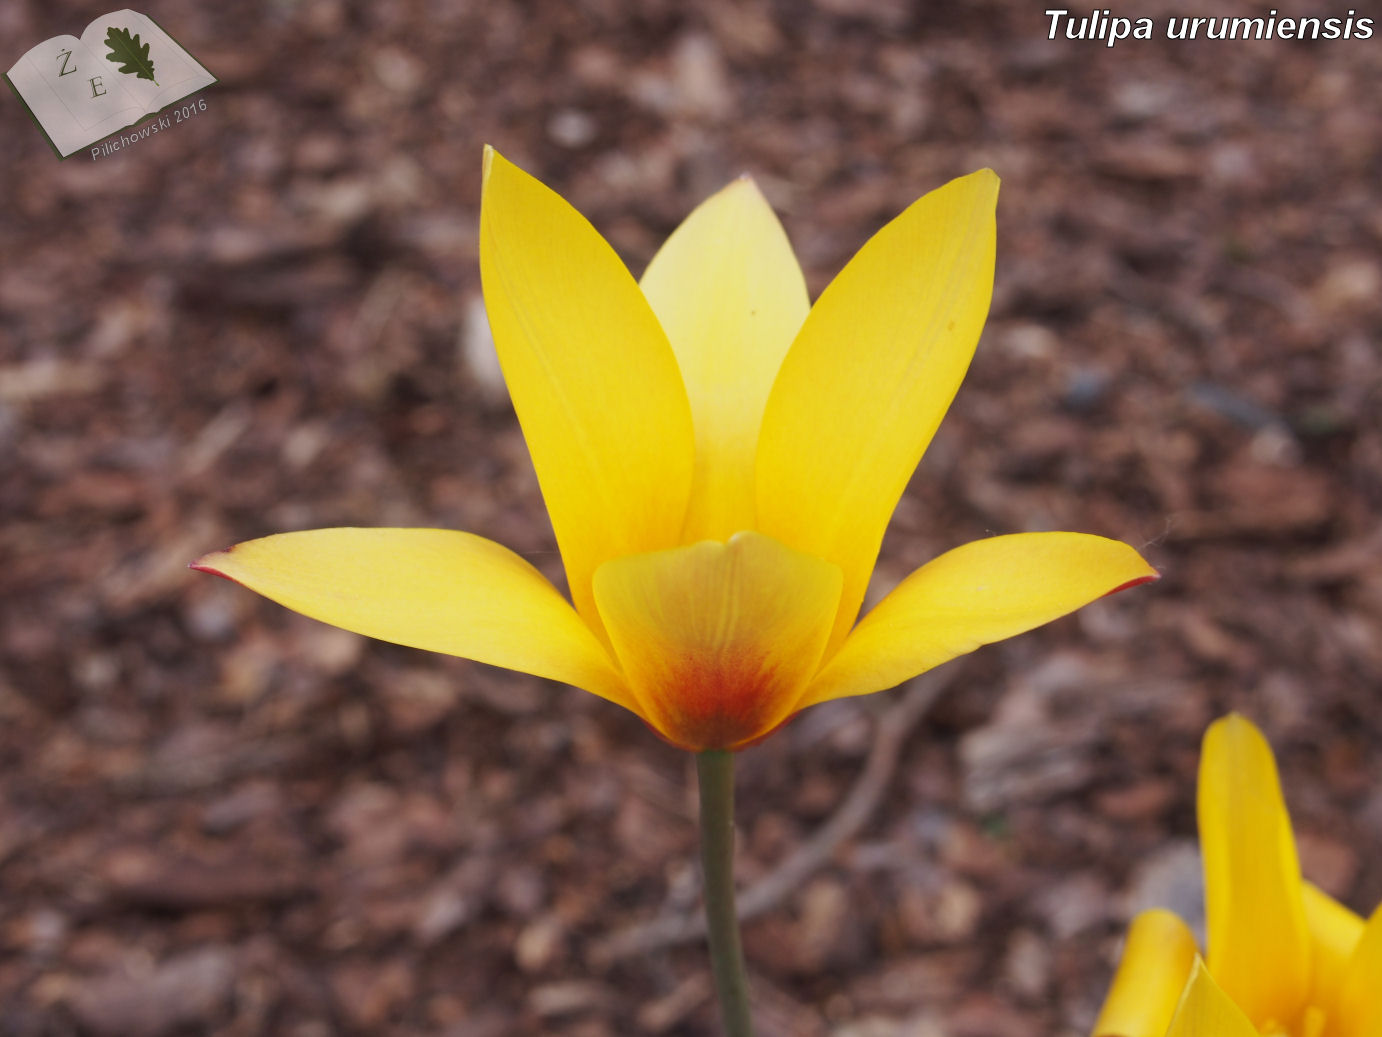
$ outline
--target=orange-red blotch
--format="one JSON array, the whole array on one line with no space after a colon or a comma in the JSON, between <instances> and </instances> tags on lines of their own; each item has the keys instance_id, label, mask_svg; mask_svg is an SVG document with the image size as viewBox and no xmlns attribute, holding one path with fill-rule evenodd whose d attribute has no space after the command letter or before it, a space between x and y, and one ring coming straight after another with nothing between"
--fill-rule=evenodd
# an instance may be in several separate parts
<instances>
[{"instance_id":1,"label":"orange-red blotch","mask_svg":"<svg viewBox=\"0 0 1382 1037\"><path fill-rule=\"evenodd\" d=\"M667 688L651 692L650 712L658 713L664 735L673 745L693 751L728 748L733 750L748 747L781 725L784 711L800 689L793 683L785 683L775 667L766 661L741 657L701 660L683 658L669 670Z\"/></svg>"}]
</instances>

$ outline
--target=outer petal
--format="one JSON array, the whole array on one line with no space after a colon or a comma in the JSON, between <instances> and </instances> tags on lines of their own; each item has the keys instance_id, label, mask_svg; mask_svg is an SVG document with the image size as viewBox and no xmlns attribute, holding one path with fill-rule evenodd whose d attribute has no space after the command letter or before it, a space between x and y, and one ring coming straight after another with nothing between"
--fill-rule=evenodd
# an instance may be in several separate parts
<instances>
[{"instance_id":1,"label":"outer petal","mask_svg":"<svg viewBox=\"0 0 1382 1037\"><path fill-rule=\"evenodd\" d=\"M1310 883L1305 881L1302 885L1303 902L1307 924L1311 938L1311 958L1312 988L1308 999L1310 1004L1325 1008L1327 1017L1335 1015L1329 1008L1335 1004L1347 965L1364 931L1364 920Z\"/></svg>"},{"instance_id":2,"label":"outer petal","mask_svg":"<svg viewBox=\"0 0 1382 1037\"><path fill-rule=\"evenodd\" d=\"M1382 905L1370 917L1344 970L1337 1005L1328 1014L1331 1024L1331 1035L1336 1033L1341 1037L1379 1037L1382 1033ZM1332 1023L1337 1018L1337 1027Z\"/></svg>"},{"instance_id":3,"label":"outer petal","mask_svg":"<svg viewBox=\"0 0 1382 1037\"><path fill-rule=\"evenodd\" d=\"M705 538L721 540L755 526L754 463L764 404L782 361L810 308L804 279L781 225L751 178L740 178L698 206L656 254L641 284L675 351L689 396L695 429L696 459L692 495L682 538L688 543Z\"/></svg>"},{"instance_id":4,"label":"outer petal","mask_svg":"<svg viewBox=\"0 0 1382 1037\"><path fill-rule=\"evenodd\" d=\"M981 645L1019 634L1074 610L1107 593L1158 577L1156 572L1133 549L1120 542L1086 534L1049 532L1001 536L975 541L947 552L908 576L860 622L814 680L800 706L875 691L892 686Z\"/></svg>"},{"instance_id":5,"label":"outer petal","mask_svg":"<svg viewBox=\"0 0 1382 1037\"><path fill-rule=\"evenodd\" d=\"M1202 961L1197 959L1166 1037L1257 1037L1258 1032L1240 1008L1214 980Z\"/></svg>"},{"instance_id":6,"label":"outer petal","mask_svg":"<svg viewBox=\"0 0 1382 1037\"><path fill-rule=\"evenodd\" d=\"M1198 957L1194 937L1183 921L1172 913L1161 908L1140 913L1131 924L1118 970L1092 1033L1092 1037L1164 1037Z\"/></svg>"},{"instance_id":7,"label":"outer petal","mask_svg":"<svg viewBox=\"0 0 1382 1037\"><path fill-rule=\"evenodd\" d=\"M605 624L641 713L668 741L691 750L735 748L762 736L784 721L821 656L839 598L842 577L835 565L792 550L763 535L745 531L724 544L710 542L608 562L595 573L594 591Z\"/></svg>"},{"instance_id":8,"label":"outer petal","mask_svg":"<svg viewBox=\"0 0 1382 1037\"><path fill-rule=\"evenodd\" d=\"M831 644L839 644L857 615L888 519L957 389L971 359L988 310L993 280L997 177L987 169L955 181L921 198L869 240L819 298L785 359L766 405L757 459L758 528L792 547L836 562L845 574L844 593Z\"/></svg>"},{"instance_id":9,"label":"outer petal","mask_svg":"<svg viewBox=\"0 0 1382 1037\"><path fill-rule=\"evenodd\" d=\"M342 628L395 643L460 656L573 684L634 710L634 704L608 654L558 591L529 563L497 543L464 532L402 528L335 528L271 535L206 555L191 567L229 578L291 609Z\"/></svg>"},{"instance_id":10,"label":"outer petal","mask_svg":"<svg viewBox=\"0 0 1382 1037\"><path fill-rule=\"evenodd\" d=\"M661 327L629 271L589 223L556 194L487 147L479 252L485 299L501 365L532 457L562 553L575 606L595 629L600 627L590 590L590 576L599 563L609 558L677 544L692 479L693 441L690 411L675 359Z\"/></svg>"},{"instance_id":11,"label":"outer petal","mask_svg":"<svg viewBox=\"0 0 1382 1037\"><path fill-rule=\"evenodd\" d=\"M1198 784L1198 818L1205 877L1208 968L1223 989L1263 1033L1291 1026L1305 1007L1310 987L1310 939L1301 892L1301 877L1292 833L1271 749L1258 729L1244 717L1232 714L1213 723L1205 735Z\"/></svg>"}]
</instances>

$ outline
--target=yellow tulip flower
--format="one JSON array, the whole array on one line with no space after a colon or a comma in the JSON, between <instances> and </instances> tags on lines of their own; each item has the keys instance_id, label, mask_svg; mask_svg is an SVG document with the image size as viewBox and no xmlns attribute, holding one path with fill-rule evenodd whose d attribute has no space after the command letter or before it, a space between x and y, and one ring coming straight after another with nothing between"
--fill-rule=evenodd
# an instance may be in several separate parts
<instances>
[{"instance_id":1,"label":"yellow tulip flower","mask_svg":"<svg viewBox=\"0 0 1382 1037\"><path fill-rule=\"evenodd\" d=\"M300 613L384 640L479 660L576 685L634 711L670 742L690 750L733 749L757 740L807 705L888 688L982 644L1016 635L1106 594L1157 576L1132 548L1107 538L1058 532L996 536L953 549L913 573L855 624L889 516L964 376L985 319L992 289L997 178L987 170L957 180L919 199L873 237L810 307L801 270L778 221L751 179L738 179L699 206L660 249L639 284L592 225L551 190L487 148L480 230L481 275L496 347L561 551L571 602L520 556L468 533L427 529L328 529L267 536L197 560L193 567L226 576Z\"/></svg>"},{"instance_id":2,"label":"yellow tulip flower","mask_svg":"<svg viewBox=\"0 0 1382 1037\"><path fill-rule=\"evenodd\" d=\"M1241 716L1231 715L1212 724L1205 737L1199 776L1198 813L1205 878L1207 957L1200 959L1190 929L1176 916L1160 909L1145 912L1133 920L1116 977L1092 1034L1101 1037L1382 1037L1382 906L1366 922L1301 877L1292 832L1271 750L1258 728Z\"/></svg>"}]
</instances>

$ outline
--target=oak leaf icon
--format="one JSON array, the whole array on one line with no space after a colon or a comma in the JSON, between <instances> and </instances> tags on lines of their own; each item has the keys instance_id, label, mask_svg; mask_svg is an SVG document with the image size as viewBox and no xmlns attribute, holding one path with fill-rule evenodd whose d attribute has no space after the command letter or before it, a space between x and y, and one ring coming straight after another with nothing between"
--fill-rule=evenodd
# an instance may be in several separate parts
<instances>
[{"instance_id":1,"label":"oak leaf icon","mask_svg":"<svg viewBox=\"0 0 1382 1037\"><path fill-rule=\"evenodd\" d=\"M137 78L151 80L158 86L153 63L149 56L149 44L140 42L140 35L136 33L131 37L129 30L110 27L104 42L110 51L106 59L121 66L118 71L125 74L135 74Z\"/></svg>"}]
</instances>

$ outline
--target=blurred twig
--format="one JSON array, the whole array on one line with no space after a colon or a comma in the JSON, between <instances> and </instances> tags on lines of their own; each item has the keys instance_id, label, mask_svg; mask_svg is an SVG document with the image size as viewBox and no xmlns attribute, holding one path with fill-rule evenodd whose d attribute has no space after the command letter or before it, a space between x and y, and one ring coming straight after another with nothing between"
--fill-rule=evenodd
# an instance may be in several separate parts
<instances>
[{"instance_id":1,"label":"blurred twig","mask_svg":"<svg viewBox=\"0 0 1382 1037\"><path fill-rule=\"evenodd\" d=\"M873 814L889 784L906 739L959 672L952 665L911 682L897 702L877 716L873 748L855 784L832 816L808 839L763 878L739 894L738 915L741 922L768 912L831 858L839 846L858 832ZM591 960L601 967L640 954L701 939L705 933L705 918L698 912L669 914L619 930L593 946Z\"/></svg>"}]
</instances>

